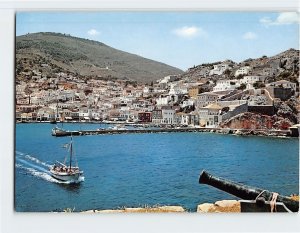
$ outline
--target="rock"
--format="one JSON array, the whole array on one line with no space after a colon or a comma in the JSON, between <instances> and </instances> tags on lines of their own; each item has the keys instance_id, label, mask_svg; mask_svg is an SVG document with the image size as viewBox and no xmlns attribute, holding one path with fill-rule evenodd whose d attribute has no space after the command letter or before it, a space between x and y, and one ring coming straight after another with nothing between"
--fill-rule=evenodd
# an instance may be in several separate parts
<instances>
[{"instance_id":1,"label":"rock","mask_svg":"<svg viewBox=\"0 0 300 233\"><path fill-rule=\"evenodd\" d=\"M85 211L80 212L82 213L121 213L125 211L123 210L89 210Z\"/></svg>"},{"instance_id":2,"label":"rock","mask_svg":"<svg viewBox=\"0 0 300 233\"><path fill-rule=\"evenodd\" d=\"M203 213L214 212L215 210L215 205L210 203L203 203L205 204L201 204L197 206L197 212L199 213Z\"/></svg>"},{"instance_id":3,"label":"rock","mask_svg":"<svg viewBox=\"0 0 300 233\"><path fill-rule=\"evenodd\" d=\"M184 208L180 206L160 206L158 207L154 207L136 208L125 208L124 212L137 213L144 213L148 212L159 213L180 212L185 212Z\"/></svg>"},{"instance_id":4,"label":"rock","mask_svg":"<svg viewBox=\"0 0 300 233\"><path fill-rule=\"evenodd\" d=\"M97 211L96 209L95 213L121 213L125 211L123 210L99 210Z\"/></svg>"},{"instance_id":5,"label":"rock","mask_svg":"<svg viewBox=\"0 0 300 233\"><path fill-rule=\"evenodd\" d=\"M242 133L236 131L235 134L240 135L238 134L247 135L251 135L255 134L255 132L251 132L251 130L271 130L275 129L282 130L286 130L297 121L292 119L294 119L293 113L289 111L286 111L289 107L286 105L283 106L288 107L283 111L284 110L278 112L284 113L283 112L285 113L284 117L282 116L275 115L271 116L252 113L248 113L250 112L240 114L221 123L220 126L222 128L241 129L245 131L242 131ZM246 130L249 130L248 133Z\"/></svg>"},{"instance_id":6,"label":"rock","mask_svg":"<svg viewBox=\"0 0 300 233\"><path fill-rule=\"evenodd\" d=\"M233 200L224 200L220 201L214 202L216 203L214 204L220 207L231 207L239 203L237 202L239 201Z\"/></svg>"},{"instance_id":7,"label":"rock","mask_svg":"<svg viewBox=\"0 0 300 233\"><path fill-rule=\"evenodd\" d=\"M125 208L126 209L123 211L128 212L134 213L135 212L140 212L144 211L144 208Z\"/></svg>"},{"instance_id":8,"label":"rock","mask_svg":"<svg viewBox=\"0 0 300 233\"><path fill-rule=\"evenodd\" d=\"M167 211L168 212L185 212L184 208L180 206L161 206L163 207L158 207L158 209Z\"/></svg>"},{"instance_id":9,"label":"rock","mask_svg":"<svg viewBox=\"0 0 300 233\"><path fill-rule=\"evenodd\" d=\"M147 207L141 208L143 207L132 208L128 208L113 210L92 210L84 211L81 213L164 213L181 212L185 212L184 208L180 206L159 206L157 207Z\"/></svg>"},{"instance_id":10,"label":"rock","mask_svg":"<svg viewBox=\"0 0 300 233\"><path fill-rule=\"evenodd\" d=\"M197 206L197 212L200 213L234 213L241 212L240 206L240 202L235 200L221 200L223 201L218 201L214 204L208 203L201 204Z\"/></svg>"}]
</instances>

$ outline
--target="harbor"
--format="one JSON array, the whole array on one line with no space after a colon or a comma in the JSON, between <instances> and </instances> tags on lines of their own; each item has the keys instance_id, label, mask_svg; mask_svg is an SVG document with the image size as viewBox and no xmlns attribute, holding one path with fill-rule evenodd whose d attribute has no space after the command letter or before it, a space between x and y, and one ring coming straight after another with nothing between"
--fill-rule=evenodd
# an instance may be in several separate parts
<instances>
[{"instance_id":1,"label":"harbor","mask_svg":"<svg viewBox=\"0 0 300 233\"><path fill-rule=\"evenodd\" d=\"M198 184L200 170L205 169L216 175L250 186L263 188L271 191L275 191L286 197L299 191L298 181L299 165L298 156L299 146L297 138L242 136L235 136L227 134L195 131L175 133L138 133L104 134L97 136L73 137L75 153L80 169L84 171L85 180L79 184L70 186L52 177L49 173L49 168L56 160L61 161L64 156L68 154L64 145L70 142L70 137L51 137L52 124L29 123L16 125L16 162L15 166L16 182L16 193L15 210L22 212L61 212L69 208L76 212L91 210L105 210L112 209L116 210L147 206L181 206L188 212L196 212L198 204L205 203L214 203L218 200L232 200L232 195L213 188ZM93 131L97 128L107 129L113 125L77 124L66 123L63 127L71 131L84 130ZM40 196L38 190L44 190L44 195ZM148 128L146 130L157 130ZM273 176L275 170L277 175Z\"/></svg>"}]
</instances>

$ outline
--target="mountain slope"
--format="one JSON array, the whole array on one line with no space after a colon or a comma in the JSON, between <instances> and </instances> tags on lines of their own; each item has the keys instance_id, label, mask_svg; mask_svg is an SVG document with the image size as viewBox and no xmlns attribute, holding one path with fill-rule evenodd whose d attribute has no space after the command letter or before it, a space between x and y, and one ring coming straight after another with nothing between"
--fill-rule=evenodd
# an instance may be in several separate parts
<instances>
[{"instance_id":1,"label":"mountain slope","mask_svg":"<svg viewBox=\"0 0 300 233\"><path fill-rule=\"evenodd\" d=\"M73 37L69 35L54 33L34 33L16 37L16 53L17 65L24 59L34 64L39 60L43 63L50 64L61 69L62 71L66 71L83 76L89 76L110 78L119 78L137 81L140 82L151 82L171 74L179 74L183 73L180 69L132 54L115 49L102 43L90 40Z\"/></svg>"},{"instance_id":2,"label":"mountain slope","mask_svg":"<svg viewBox=\"0 0 300 233\"><path fill-rule=\"evenodd\" d=\"M273 69L275 77L273 81L284 79L295 82L297 83L299 70L299 50L293 49L289 49L276 55L268 57L264 56L257 58L252 59L252 58L247 59L239 63L234 62L230 60L223 61L226 63L231 65L231 72L226 73L216 78L235 78L234 75L235 71L240 68L246 66L250 66L252 70L252 75L265 75L264 69ZM187 78L194 79L200 78L207 75L214 65L222 63L223 62L219 61L214 63L208 63L195 66L188 69L182 76Z\"/></svg>"}]
</instances>

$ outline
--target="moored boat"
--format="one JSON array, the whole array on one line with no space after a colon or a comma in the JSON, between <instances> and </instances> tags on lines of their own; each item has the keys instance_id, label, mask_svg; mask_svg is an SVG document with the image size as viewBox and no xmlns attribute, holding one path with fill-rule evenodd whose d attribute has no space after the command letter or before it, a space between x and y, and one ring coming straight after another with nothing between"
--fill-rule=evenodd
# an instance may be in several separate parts
<instances>
[{"instance_id":1,"label":"moored boat","mask_svg":"<svg viewBox=\"0 0 300 233\"><path fill-rule=\"evenodd\" d=\"M68 135L68 131L65 130L56 126L56 128L55 126L52 130L52 136L64 136Z\"/></svg>"}]
</instances>

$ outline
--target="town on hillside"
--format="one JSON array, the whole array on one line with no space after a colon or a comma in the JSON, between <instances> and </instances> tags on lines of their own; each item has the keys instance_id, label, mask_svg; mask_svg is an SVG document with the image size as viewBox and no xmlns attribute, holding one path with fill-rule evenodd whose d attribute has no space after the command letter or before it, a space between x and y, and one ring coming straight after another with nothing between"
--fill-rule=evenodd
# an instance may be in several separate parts
<instances>
[{"instance_id":1,"label":"town on hillside","mask_svg":"<svg viewBox=\"0 0 300 233\"><path fill-rule=\"evenodd\" d=\"M287 129L292 126L299 123L298 113L299 107L299 88L298 84L299 68L299 51L291 49L272 57L263 56L256 59L248 59L239 63L228 60L221 62L200 65L190 68L182 74L171 74L155 82L141 83L127 80L97 77L86 78L62 69L57 69L54 64L46 62L42 60L34 62L25 58L19 58L16 62L16 122L46 122L53 121L76 122L96 122L137 123L150 124L168 127L192 127L250 129Z\"/></svg>"}]
</instances>

